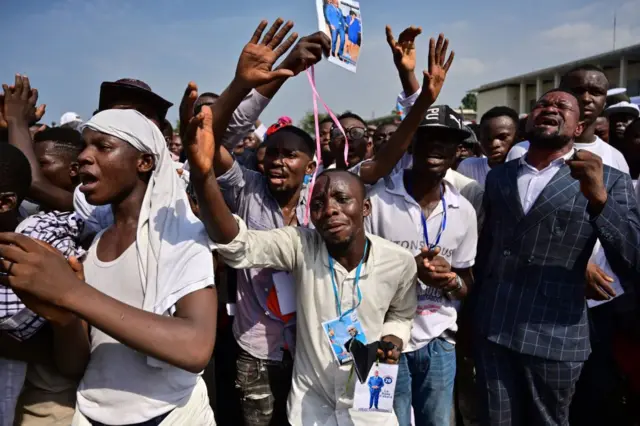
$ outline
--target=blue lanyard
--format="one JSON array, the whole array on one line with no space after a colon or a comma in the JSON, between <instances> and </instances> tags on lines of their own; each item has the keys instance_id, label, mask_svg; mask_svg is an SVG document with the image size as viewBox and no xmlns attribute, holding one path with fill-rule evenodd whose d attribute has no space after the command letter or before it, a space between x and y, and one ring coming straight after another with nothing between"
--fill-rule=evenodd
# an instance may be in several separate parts
<instances>
[{"instance_id":1,"label":"blue lanyard","mask_svg":"<svg viewBox=\"0 0 640 426\"><path fill-rule=\"evenodd\" d=\"M436 236L435 244L430 244L428 235L427 220L421 207L420 206L421 216L421 220L423 228L423 234L426 246L429 250L433 249L438 246L442 235L446 227L447 214L447 210L446 205L442 183L440 183L440 192L441 200L443 208L443 217L440 228ZM404 182L407 192L412 198L413 196L411 180L409 179Z\"/></svg>"},{"instance_id":2,"label":"blue lanyard","mask_svg":"<svg viewBox=\"0 0 640 426\"><path fill-rule=\"evenodd\" d=\"M423 229L423 233L426 246L429 250L433 249L438 246L442 235L446 227L447 214L446 201L445 203L444 193L441 186L441 200L443 208L443 217L440 228L437 233L435 242L432 244L430 244L429 240L427 224L427 220L421 208L421 218Z\"/></svg>"},{"instance_id":3,"label":"blue lanyard","mask_svg":"<svg viewBox=\"0 0 640 426\"><path fill-rule=\"evenodd\" d=\"M362 266L367 252L368 244L368 240L366 240L365 245L364 254L357 267L354 280L354 286L357 291L358 300L357 305L346 311L343 315L341 305L341 301L337 286L335 279L335 273L334 262L333 258L329 254L329 265L334 294L336 301L336 307L338 314L339 318L341 319L357 309L362 301L362 295L359 287L359 283Z\"/></svg>"},{"instance_id":4,"label":"blue lanyard","mask_svg":"<svg viewBox=\"0 0 640 426\"><path fill-rule=\"evenodd\" d=\"M442 184L441 182L440 190L441 200L443 208L443 217L440 228L436 236L435 244L430 244L428 235L427 220L420 206L421 216L421 220L423 228L423 233L426 246L429 250L433 249L438 246L442 235L446 227L447 213L446 203L444 196L444 192L442 188ZM405 186L408 193L411 197L413 197L411 181L410 179L405 182Z\"/></svg>"}]
</instances>

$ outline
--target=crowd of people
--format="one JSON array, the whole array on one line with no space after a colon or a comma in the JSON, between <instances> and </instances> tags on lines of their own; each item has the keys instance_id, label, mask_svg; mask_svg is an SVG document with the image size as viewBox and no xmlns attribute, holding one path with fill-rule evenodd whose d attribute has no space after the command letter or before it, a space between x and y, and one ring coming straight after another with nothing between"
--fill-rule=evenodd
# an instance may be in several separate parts
<instances>
[{"instance_id":1,"label":"crowd of people","mask_svg":"<svg viewBox=\"0 0 640 426\"><path fill-rule=\"evenodd\" d=\"M45 112L28 77L18 74L0 98L0 424L32 426L271 425L545 425L638 424L640 333L636 285L640 268L640 219L635 188L640 170L640 110L621 92L607 96L610 84L601 68L590 65L567 70L558 87L542 95L525 118L506 106L493 107L476 123L467 123L450 107L436 102L455 58L444 35L430 40L428 69L417 79L415 41L422 29L409 27L396 38L389 26L385 31L402 90L397 101L405 113L401 123L372 126L353 112L317 122L315 136L301 130L286 116L266 127L258 118L285 82L336 52L331 40L322 31L299 39L291 23L279 19L269 27L263 20L241 53L233 80L222 93L200 92L197 83L189 82L179 106L180 126L174 130L165 117L173 105L140 80L128 78L101 84L98 110L87 120L68 112L55 128L40 124ZM354 369L350 347L337 339L336 325L342 324L349 338L373 348L377 363L398 365L392 413L377 409L388 381L371 372L371 410L354 410Z\"/></svg>"}]
</instances>

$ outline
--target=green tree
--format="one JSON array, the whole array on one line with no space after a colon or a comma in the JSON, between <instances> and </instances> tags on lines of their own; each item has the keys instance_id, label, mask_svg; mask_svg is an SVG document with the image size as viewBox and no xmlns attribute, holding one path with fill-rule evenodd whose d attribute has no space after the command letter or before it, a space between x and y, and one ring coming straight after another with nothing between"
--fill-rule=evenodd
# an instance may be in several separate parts
<instances>
[{"instance_id":1,"label":"green tree","mask_svg":"<svg viewBox=\"0 0 640 426\"><path fill-rule=\"evenodd\" d=\"M174 131L176 134L180 134L180 119L177 119L175 124Z\"/></svg>"},{"instance_id":2,"label":"green tree","mask_svg":"<svg viewBox=\"0 0 640 426\"><path fill-rule=\"evenodd\" d=\"M476 111L477 109L477 95L472 92L468 92L461 101L462 107L465 109L470 109Z\"/></svg>"},{"instance_id":3,"label":"green tree","mask_svg":"<svg viewBox=\"0 0 640 426\"><path fill-rule=\"evenodd\" d=\"M315 131L314 116L313 112L307 112L304 117L300 120L299 125L300 128L311 135L315 135ZM325 119L329 114L319 114L319 122Z\"/></svg>"}]
</instances>

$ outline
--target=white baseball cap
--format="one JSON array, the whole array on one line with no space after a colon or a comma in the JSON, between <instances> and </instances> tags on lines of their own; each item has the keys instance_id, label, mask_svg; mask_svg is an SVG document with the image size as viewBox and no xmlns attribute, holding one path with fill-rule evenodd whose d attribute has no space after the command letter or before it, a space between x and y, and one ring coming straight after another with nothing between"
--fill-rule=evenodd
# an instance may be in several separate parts
<instances>
[{"instance_id":1,"label":"white baseball cap","mask_svg":"<svg viewBox=\"0 0 640 426\"><path fill-rule=\"evenodd\" d=\"M612 88L607 91L607 96L613 96L623 94L627 92L627 89L625 88Z\"/></svg>"},{"instance_id":2,"label":"white baseball cap","mask_svg":"<svg viewBox=\"0 0 640 426\"><path fill-rule=\"evenodd\" d=\"M631 115L637 118L640 116L640 108L635 104L624 101L612 105L605 110L604 113L607 117L615 114L624 113Z\"/></svg>"},{"instance_id":3,"label":"white baseball cap","mask_svg":"<svg viewBox=\"0 0 640 426\"><path fill-rule=\"evenodd\" d=\"M63 114L60 120L60 124L61 126L72 122L82 122L82 120L80 116L76 113L72 112L68 112L64 114Z\"/></svg>"}]
</instances>

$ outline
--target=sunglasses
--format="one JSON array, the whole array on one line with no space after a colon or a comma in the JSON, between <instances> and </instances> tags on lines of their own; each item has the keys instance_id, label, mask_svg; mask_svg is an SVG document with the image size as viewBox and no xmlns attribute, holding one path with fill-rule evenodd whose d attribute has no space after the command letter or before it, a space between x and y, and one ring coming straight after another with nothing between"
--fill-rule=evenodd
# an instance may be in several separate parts
<instances>
[{"instance_id":1,"label":"sunglasses","mask_svg":"<svg viewBox=\"0 0 640 426\"><path fill-rule=\"evenodd\" d=\"M348 139L351 140L356 140L364 138L366 134L366 129L361 127L352 127L347 129L344 129ZM331 138L336 139L343 136L343 135L340 129L334 126L331 130Z\"/></svg>"}]
</instances>

